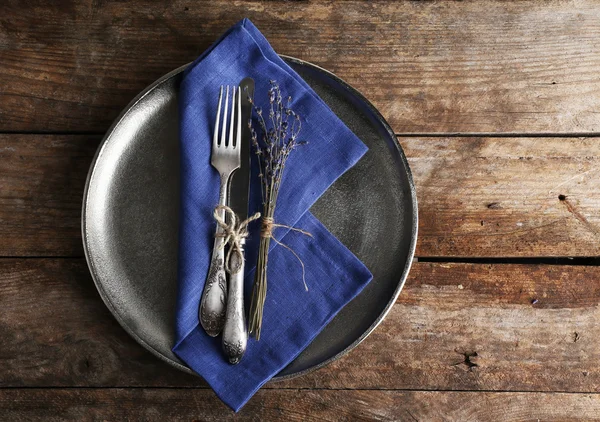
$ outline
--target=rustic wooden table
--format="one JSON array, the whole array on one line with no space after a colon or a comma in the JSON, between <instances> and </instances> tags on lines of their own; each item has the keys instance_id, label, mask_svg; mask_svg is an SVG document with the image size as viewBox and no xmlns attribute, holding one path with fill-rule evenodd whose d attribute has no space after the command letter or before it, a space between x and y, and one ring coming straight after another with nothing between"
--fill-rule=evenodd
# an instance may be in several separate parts
<instances>
[{"instance_id":1,"label":"rustic wooden table","mask_svg":"<svg viewBox=\"0 0 600 422\"><path fill-rule=\"evenodd\" d=\"M0 4L0 420L242 419L263 420L580 420L600 420L600 323L600 271L595 256L600 255L600 35L600 5L590 0L539 2L314 2L146 1L115 2L99 0L30 1L6 0ZM96 292L83 257L80 230L81 199L87 171L98 142L118 113L141 89L165 73L195 58L232 23L250 16L279 52L316 63L334 72L365 94L391 123L410 162L418 192L420 219L417 258L403 293L385 321L360 347L330 366L295 380L268 384L235 416L200 379L177 372L145 351L114 320Z\"/></svg>"}]
</instances>

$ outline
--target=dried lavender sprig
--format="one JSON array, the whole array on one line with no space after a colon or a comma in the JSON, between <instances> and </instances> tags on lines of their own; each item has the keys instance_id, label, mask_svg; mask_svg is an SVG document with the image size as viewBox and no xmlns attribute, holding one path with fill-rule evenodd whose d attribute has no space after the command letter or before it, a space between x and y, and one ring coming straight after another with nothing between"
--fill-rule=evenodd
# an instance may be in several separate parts
<instances>
[{"instance_id":1,"label":"dried lavender sprig","mask_svg":"<svg viewBox=\"0 0 600 422\"><path fill-rule=\"evenodd\" d=\"M288 97L285 105L279 85L274 81L270 81L270 88L268 92L269 108L267 120L263 115L262 109L256 105L250 97L249 100L257 117L258 125L262 133L260 138L249 120L253 146L258 159L263 209L263 232L261 236L260 247L251 300L249 324L249 332L259 340L262 326L263 309L267 290L267 277L268 255L275 209L287 160L294 149L298 146L307 143L297 141L301 126L300 116L291 109L292 98ZM266 126L269 121L270 127Z\"/></svg>"}]
</instances>

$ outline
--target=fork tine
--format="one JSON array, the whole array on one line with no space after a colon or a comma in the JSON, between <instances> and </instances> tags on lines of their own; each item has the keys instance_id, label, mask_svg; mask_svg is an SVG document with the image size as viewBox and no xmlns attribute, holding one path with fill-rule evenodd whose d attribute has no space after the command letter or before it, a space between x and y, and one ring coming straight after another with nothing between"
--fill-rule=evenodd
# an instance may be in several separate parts
<instances>
[{"instance_id":1,"label":"fork tine","mask_svg":"<svg viewBox=\"0 0 600 422\"><path fill-rule=\"evenodd\" d=\"M237 117L235 112L236 104L236 88L234 85L232 88L232 104L231 109L229 138L227 146L230 148L234 148L235 146L233 142L234 140L234 128L235 118Z\"/></svg>"},{"instance_id":2,"label":"fork tine","mask_svg":"<svg viewBox=\"0 0 600 422\"><path fill-rule=\"evenodd\" d=\"M226 144L226 133L228 117L229 107L229 86L227 85L226 89L225 102L223 114L222 130L221 135L220 146L225 148Z\"/></svg>"},{"instance_id":3,"label":"fork tine","mask_svg":"<svg viewBox=\"0 0 600 422\"><path fill-rule=\"evenodd\" d=\"M218 138L219 126L221 110L223 91L223 87L221 84L219 96L218 106L215 124L213 135L213 146L211 147L215 148L218 147Z\"/></svg>"},{"instance_id":4,"label":"fork tine","mask_svg":"<svg viewBox=\"0 0 600 422\"><path fill-rule=\"evenodd\" d=\"M241 110L241 91L242 91L241 87L238 87L237 112L237 127L236 138L235 147L240 149L241 145L241 123L242 119Z\"/></svg>"}]
</instances>

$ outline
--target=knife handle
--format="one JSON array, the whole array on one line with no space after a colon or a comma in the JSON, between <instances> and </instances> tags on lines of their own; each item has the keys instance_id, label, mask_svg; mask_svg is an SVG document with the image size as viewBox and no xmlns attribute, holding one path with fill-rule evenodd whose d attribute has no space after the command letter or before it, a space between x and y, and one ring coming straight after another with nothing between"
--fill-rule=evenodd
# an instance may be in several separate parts
<instances>
[{"instance_id":1,"label":"knife handle","mask_svg":"<svg viewBox=\"0 0 600 422\"><path fill-rule=\"evenodd\" d=\"M227 306L225 324L223 331L222 346L225 354L231 364L237 364L242 358L246 350L248 336L246 324L243 293L244 289L244 258L240 263L238 254L231 254L230 268L239 268L238 272L230 275L229 282L229 293L227 301ZM243 254L244 239L240 243L242 254Z\"/></svg>"},{"instance_id":2,"label":"knife handle","mask_svg":"<svg viewBox=\"0 0 600 422\"><path fill-rule=\"evenodd\" d=\"M222 331L225 321L227 298L227 283L224 262L225 262L224 239L221 235L221 228L217 226L209 271L205 284L199 308L199 319L202 326L208 335L215 338ZM224 205L226 202L227 196L227 181L223 182L223 176L222 178L219 204ZM221 211L221 218L224 218L224 211Z\"/></svg>"}]
</instances>

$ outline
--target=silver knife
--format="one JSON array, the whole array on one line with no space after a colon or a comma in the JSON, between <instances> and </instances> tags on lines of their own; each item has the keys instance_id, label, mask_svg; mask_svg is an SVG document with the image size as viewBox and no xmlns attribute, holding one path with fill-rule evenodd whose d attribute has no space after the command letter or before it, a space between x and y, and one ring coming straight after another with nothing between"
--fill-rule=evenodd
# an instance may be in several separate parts
<instances>
[{"instance_id":1,"label":"silver knife","mask_svg":"<svg viewBox=\"0 0 600 422\"><path fill-rule=\"evenodd\" d=\"M244 259L241 263L237 254L231 254L230 268L239 268L238 272L229 276L229 294L227 300L227 305L225 325L223 331L222 344L223 350L231 364L237 364L243 356L246 350L248 334L246 324L243 293L244 287ZM250 186L251 135L248 126L248 122L251 117L252 107L247 97L252 98L254 93L254 79L246 78L240 82L242 127L241 134L241 158L240 167L235 171L230 179L229 192L229 205L241 221L248 217L248 209ZM240 243L243 249L244 243L243 239Z\"/></svg>"}]
</instances>

